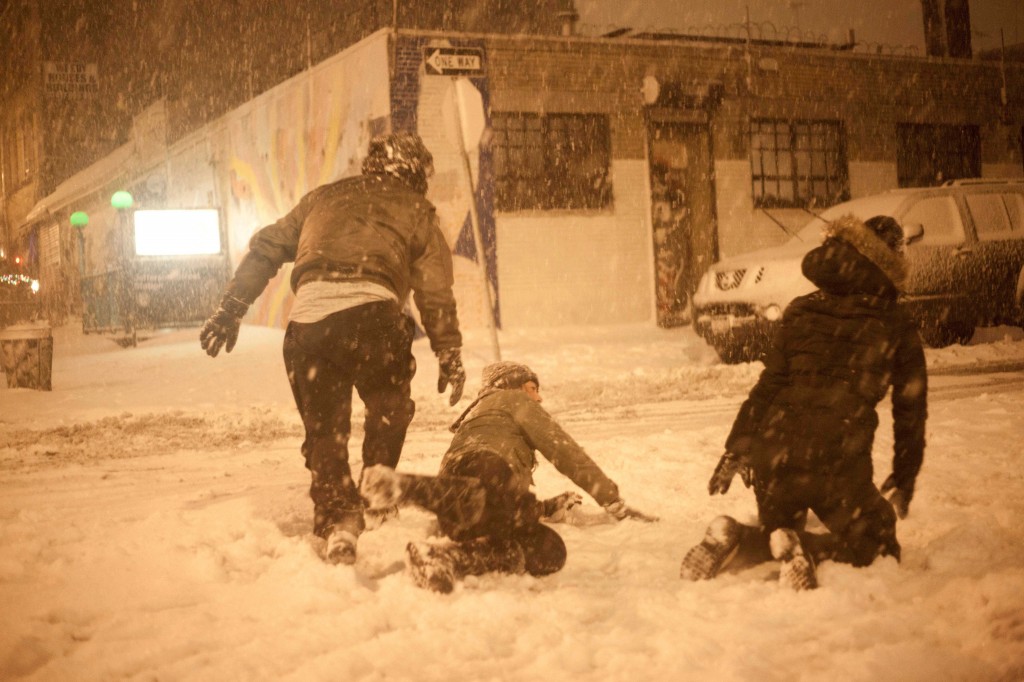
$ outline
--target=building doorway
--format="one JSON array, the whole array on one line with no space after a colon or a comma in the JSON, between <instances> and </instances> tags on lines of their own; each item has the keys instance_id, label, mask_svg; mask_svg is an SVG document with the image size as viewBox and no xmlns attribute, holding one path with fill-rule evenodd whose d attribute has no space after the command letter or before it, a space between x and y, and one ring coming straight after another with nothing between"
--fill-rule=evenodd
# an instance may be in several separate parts
<instances>
[{"instance_id":1,"label":"building doorway","mask_svg":"<svg viewBox=\"0 0 1024 682\"><path fill-rule=\"evenodd\" d=\"M648 125L648 154L651 194L652 225L656 287L656 312L658 325L666 328L690 324L692 320L692 296L703 272L713 261L717 252L717 245L710 135L707 125L672 121L651 120Z\"/></svg>"}]
</instances>

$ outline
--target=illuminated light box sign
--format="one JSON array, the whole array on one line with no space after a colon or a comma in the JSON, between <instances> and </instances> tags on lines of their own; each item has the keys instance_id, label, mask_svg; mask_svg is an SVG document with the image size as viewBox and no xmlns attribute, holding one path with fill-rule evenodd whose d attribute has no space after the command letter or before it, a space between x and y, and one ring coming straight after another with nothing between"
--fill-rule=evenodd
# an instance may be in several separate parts
<instances>
[{"instance_id":1,"label":"illuminated light box sign","mask_svg":"<svg viewBox=\"0 0 1024 682\"><path fill-rule=\"evenodd\" d=\"M217 209L174 209L170 210L136 210L134 214L135 250L137 256L165 256L212 255L221 253L219 214Z\"/></svg>"}]
</instances>

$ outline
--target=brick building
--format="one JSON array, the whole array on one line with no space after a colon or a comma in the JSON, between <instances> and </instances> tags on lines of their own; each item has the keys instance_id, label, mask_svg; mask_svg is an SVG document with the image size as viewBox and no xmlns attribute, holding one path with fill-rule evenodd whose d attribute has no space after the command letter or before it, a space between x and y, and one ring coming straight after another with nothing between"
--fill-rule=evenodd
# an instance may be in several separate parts
<instances>
[{"instance_id":1,"label":"brick building","mask_svg":"<svg viewBox=\"0 0 1024 682\"><path fill-rule=\"evenodd\" d=\"M126 142L48 190L11 225L15 238L54 227L67 235L70 212L86 209L93 218L85 232L84 273L98 272L109 261L124 226L105 202L114 187L130 189L141 208L215 207L222 215L224 274L237 263L253 230L277 218L313 186L355 172L368 136L387 129L417 129L435 153L436 174L430 190L456 257L457 295L468 325L485 323L490 298L504 327L635 322L670 326L689 322L688 296L705 266L719 257L781 243L819 207L895 187L934 184L958 177L1023 175L1024 63L945 55L920 57L860 51L853 46L621 33L598 37L572 35L571 14L559 3L536 3L536 20L519 33L484 33L474 29L497 25L466 9L461 14L441 13L423 27L381 28L319 62L310 59L286 80L228 107L184 118L182 100L164 96L136 112ZM252 312L254 322L282 324L290 304L286 273L275 281ZM463 157L466 92L485 123L484 143ZM484 247L489 297L476 263L475 230Z\"/></svg>"}]
</instances>

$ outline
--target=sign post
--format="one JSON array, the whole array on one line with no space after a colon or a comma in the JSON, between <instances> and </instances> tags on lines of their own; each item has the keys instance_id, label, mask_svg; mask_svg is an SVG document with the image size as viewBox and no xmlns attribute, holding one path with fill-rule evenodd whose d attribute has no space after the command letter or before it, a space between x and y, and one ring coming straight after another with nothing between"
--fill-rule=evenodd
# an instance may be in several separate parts
<instances>
[{"instance_id":1,"label":"sign post","mask_svg":"<svg viewBox=\"0 0 1024 682\"><path fill-rule=\"evenodd\" d=\"M471 223L478 261L478 271L481 277L488 313L487 317L492 349L492 358L496 363L502 359L497 334L493 300L487 269L486 259L476 204L476 190L473 178L469 152L478 148L484 129L482 98L478 90L465 78L455 79L453 92L457 122L459 144L470 195L469 207Z\"/></svg>"},{"instance_id":2,"label":"sign post","mask_svg":"<svg viewBox=\"0 0 1024 682\"><path fill-rule=\"evenodd\" d=\"M469 192L469 204L470 220L477 254L479 274L487 308L487 319L491 340L493 362L501 360L494 306L476 203L476 191L469 154L478 149L486 126L486 118L481 94L466 76L480 76L484 74L483 52L482 48L437 46L424 48L423 56L426 75L451 77L452 84L451 91L457 139Z\"/></svg>"}]
</instances>

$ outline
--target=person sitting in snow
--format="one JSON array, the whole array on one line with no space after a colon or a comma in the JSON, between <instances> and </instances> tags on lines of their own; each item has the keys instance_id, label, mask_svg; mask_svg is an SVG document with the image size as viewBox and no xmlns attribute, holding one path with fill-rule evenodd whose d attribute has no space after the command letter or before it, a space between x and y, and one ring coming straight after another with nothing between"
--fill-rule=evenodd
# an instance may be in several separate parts
<instances>
[{"instance_id":1,"label":"person sitting in snow","mask_svg":"<svg viewBox=\"0 0 1024 682\"><path fill-rule=\"evenodd\" d=\"M891 216L877 216L863 222L849 215L826 226L824 244L808 252L802 263L803 274L820 289L792 301L764 361L764 370L739 411L709 485L709 494L726 494L737 471L755 491L760 527L747 526L726 515L712 521L702 542L691 549L682 561L681 578L695 580L712 578L738 556L733 566L777 559L783 563L779 581L798 590L816 587L815 562L830 559L866 567L878 556L901 557L895 531L896 517L906 518L924 453L927 389L925 358L915 322L896 302L908 270L902 253L903 229ZM873 483L872 444L878 421L876 406L891 387L895 438L892 471L879 490ZM808 509L812 511L830 532L816 535L804 532Z\"/></svg>"},{"instance_id":2,"label":"person sitting in snow","mask_svg":"<svg viewBox=\"0 0 1024 682\"><path fill-rule=\"evenodd\" d=\"M562 569L566 560L566 547L558 533L542 523L562 520L569 509L583 501L574 491L540 502L530 491L536 461L535 450L539 450L562 473L596 500L615 519L656 520L628 507L620 497L617 485L609 479L576 441L540 406L539 377L526 365L505 361L485 366L479 395L450 428L455 434L436 477L399 473L381 464L363 470L360 491L369 508L376 509L411 503L436 514L440 532L454 542L439 544L410 542L407 547L408 562L413 578L419 586L443 593L451 592L456 581L464 576L498 572L544 576Z\"/></svg>"}]
</instances>

